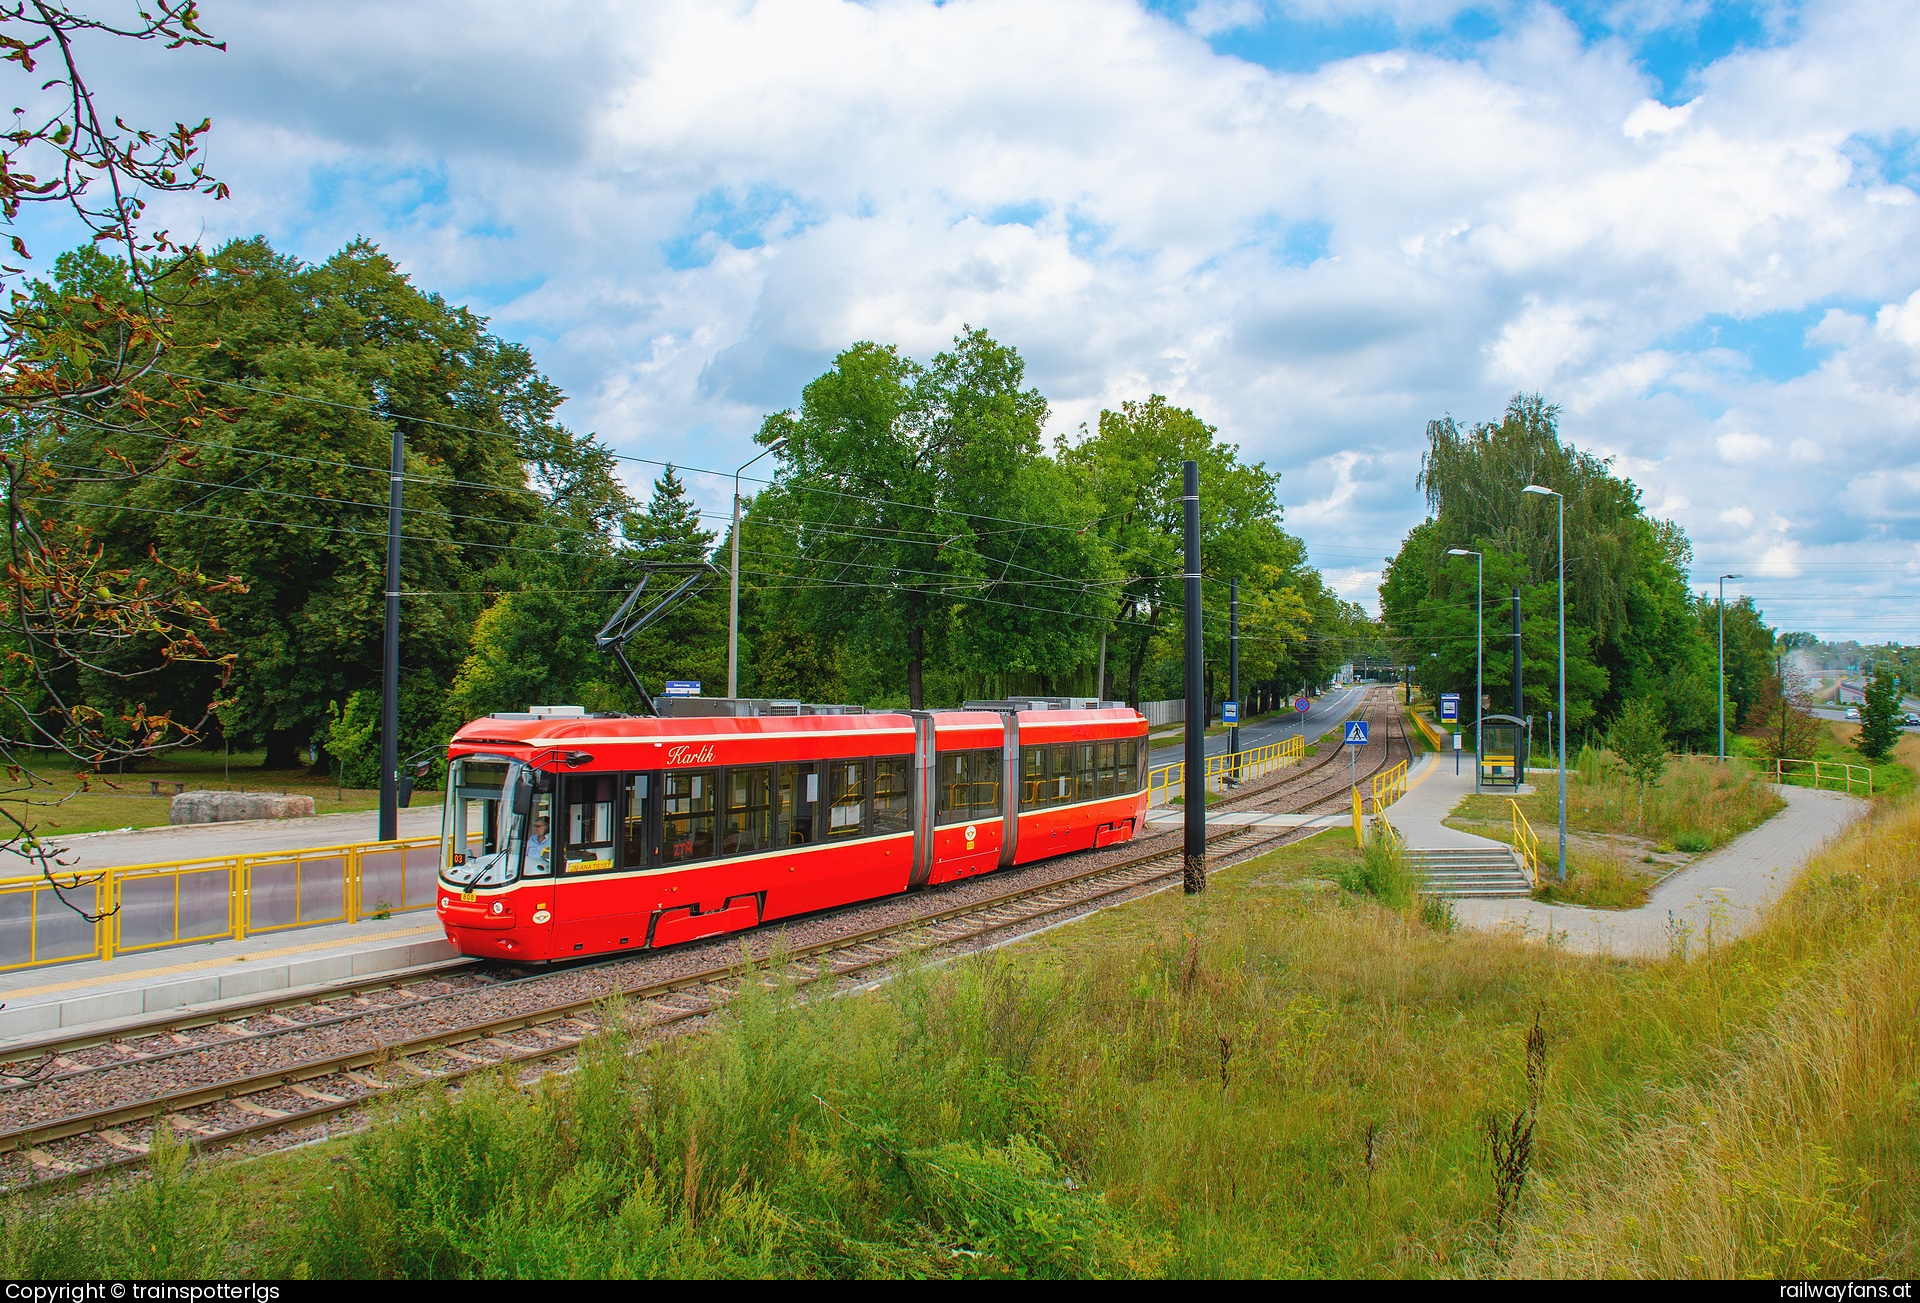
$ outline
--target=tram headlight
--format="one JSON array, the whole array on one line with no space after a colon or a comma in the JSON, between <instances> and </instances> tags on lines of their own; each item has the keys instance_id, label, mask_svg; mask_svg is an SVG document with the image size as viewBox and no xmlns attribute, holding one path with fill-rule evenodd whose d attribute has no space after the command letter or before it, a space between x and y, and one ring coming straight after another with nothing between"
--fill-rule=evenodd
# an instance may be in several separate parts
<instances>
[{"instance_id":1,"label":"tram headlight","mask_svg":"<svg viewBox=\"0 0 1920 1303\"><path fill-rule=\"evenodd\" d=\"M491 912L496 915L504 914L504 902L496 901L492 903Z\"/></svg>"}]
</instances>

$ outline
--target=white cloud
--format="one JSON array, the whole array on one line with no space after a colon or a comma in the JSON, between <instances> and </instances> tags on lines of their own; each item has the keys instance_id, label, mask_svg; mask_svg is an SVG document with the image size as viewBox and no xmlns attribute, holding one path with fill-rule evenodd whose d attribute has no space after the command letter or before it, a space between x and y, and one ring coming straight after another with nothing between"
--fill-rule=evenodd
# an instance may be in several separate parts
<instances>
[{"instance_id":1,"label":"white cloud","mask_svg":"<svg viewBox=\"0 0 1920 1303\"><path fill-rule=\"evenodd\" d=\"M135 100L216 121L214 162L237 198L213 209L166 204L175 227L253 233L313 258L364 232L430 286L488 312L500 332L526 341L572 396L566 416L633 454L724 467L745 458L751 431L854 338L878 338L926 355L968 322L1020 347L1064 430L1122 399L1163 391L1284 472L1290 520L1323 559L1383 557L1422 510L1413 482L1428 418L1490 419L1515 387L1539 388L1563 404L1566 436L1610 452L1694 535L1702 567L1757 570L1786 544L1726 518L1731 507L1790 518L1801 549L1905 546L1920 525L1898 502L1920 460L1920 203L1862 161L1861 146L1920 131L1920 44L1886 36L1920 26L1916 0L1809 3L1792 29L1703 69L1687 105L1665 108L1621 41L1589 44L1552 8L1511 8L1509 29L1462 58L1395 50L1286 75L1213 52L1199 34L1261 22L1262 6L1218 0L1167 20L1124 0L764 0L664 0L645 6L339 2L323 21L293 0L265 0L221 13L230 54L128 55L120 66ZM1738 349L1674 344L1705 317L1747 320L1782 311L1824 313L1805 334L1821 361L1802 375L1770 375ZM1367 8L1403 23L1434 23L1459 6L1438 0L1394 0ZM1286 9L1308 21L1336 11L1305 0Z\"/></svg>"},{"instance_id":2,"label":"white cloud","mask_svg":"<svg viewBox=\"0 0 1920 1303\"><path fill-rule=\"evenodd\" d=\"M1731 432L1718 436L1716 445L1723 460L1731 463L1754 462L1770 456L1773 448L1772 440L1750 432Z\"/></svg>"}]
</instances>

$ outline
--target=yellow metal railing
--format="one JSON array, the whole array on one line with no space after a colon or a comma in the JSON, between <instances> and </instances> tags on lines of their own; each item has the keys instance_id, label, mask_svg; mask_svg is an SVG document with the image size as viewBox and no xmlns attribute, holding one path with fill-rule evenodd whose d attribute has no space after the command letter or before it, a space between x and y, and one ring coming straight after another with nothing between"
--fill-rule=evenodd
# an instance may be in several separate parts
<instances>
[{"instance_id":1,"label":"yellow metal railing","mask_svg":"<svg viewBox=\"0 0 1920 1303\"><path fill-rule=\"evenodd\" d=\"M437 836L272 853L56 873L59 891L42 876L0 878L0 971L224 940L427 908L434 904L441 842Z\"/></svg>"},{"instance_id":2,"label":"yellow metal railing","mask_svg":"<svg viewBox=\"0 0 1920 1303\"><path fill-rule=\"evenodd\" d=\"M1435 751L1445 751L1451 748L1451 735L1426 717L1420 710L1409 710L1409 715Z\"/></svg>"},{"instance_id":3,"label":"yellow metal railing","mask_svg":"<svg viewBox=\"0 0 1920 1303\"><path fill-rule=\"evenodd\" d=\"M1402 761L1371 779L1372 808L1376 813L1404 796L1407 788L1408 762Z\"/></svg>"},{"instance_id":4,"label":"yellow metal railing","mask_svg":"<svg viewBox=\"0 0 1920 1303\"><path fill-rule=\"evenodd\" d=\"M1807 785L1819 791L1823 782L1831 785L1831 790L1843 790L1850 795L1856 794L1856 788L1870 798L1873 794L1873 777L1870 767L1843 762L1779 758L1773 761L1774 782L1782 784Z\"/></svg>"},{"instance_id":5,"label":"yellow metal railing","mask_svg":"<svg viewBox=\"0 0 1920 1303\"><path fill-rule=\"evenodd\" d=\"M1509 798L1513 823L1513 847L1520 857L1531 884L1537 890L1539 886L1539 839L1515 800Z\"/></svg>"},{"instance_id":6,"label":"yellow metal railing","mask_svg":"<svg viewBox=\"0 0 1920 1303\"><path fill-rule=\"evenodd\" d=\"M1298 735L1277 742L1237 752L1208 756L1205 763L1205 781L1207 791L1223 791L1229 781L1242 782L1265 776L1280 769L1298 765L1304 757L1304 738ZM1179 797L1184 786L1185 762L1177 762L1149 772L1149 805L1165 804Z\"/></svg>"}]
</instances>

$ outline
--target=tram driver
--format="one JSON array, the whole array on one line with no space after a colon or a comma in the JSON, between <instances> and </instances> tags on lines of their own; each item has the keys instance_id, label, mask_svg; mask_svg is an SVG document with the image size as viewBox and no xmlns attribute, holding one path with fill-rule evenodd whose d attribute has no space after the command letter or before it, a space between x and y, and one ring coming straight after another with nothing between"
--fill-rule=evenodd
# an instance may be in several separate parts
<instances>
[{"instance_id":1,"label":"tram driver","mask_svg":"<svg viewBox=\"0 0 1920 1303\"><path fill-rule=\"evenodd\" d=\"M533 835L528 842L527 853L530 869L537 864L537 872L546 872L550 867L550 845L549 820L547 816L541 815L535 818Z\"/></svg>"}]
</instances>

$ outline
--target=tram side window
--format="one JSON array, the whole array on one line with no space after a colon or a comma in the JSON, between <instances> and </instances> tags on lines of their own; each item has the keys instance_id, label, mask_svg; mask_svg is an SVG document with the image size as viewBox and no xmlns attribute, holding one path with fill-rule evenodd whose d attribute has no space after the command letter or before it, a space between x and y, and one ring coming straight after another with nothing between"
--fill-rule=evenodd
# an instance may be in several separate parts
<instances>
[{"instance_id":1,"label":"tram side window","mask_svg":"<svg viewBox=\"0 0 1920 1303\"><path fill-rule=\"evenodd\" d=\"M1117 766L1117 745L1114 741L1095 743L1097 783L1097 795L1103 799L1119 794L1121 781Z\"/></svg>"},{"instance_id":2,"label":"tram side window","mask_svg":"<svg viewBox=\"0 0 1920 1303\"><path fill-rule=\"evenodd\" d=\"M1117 755L1118 787L1120 794L1133 794L1140 790L1139 769L1139 743L1137 739L1125 739L1117 743Z\"/></svg>"},{"instance_id":3,"label":"tram side window","mask_svg":"<svg viewBox=\"0 0 1920 1303\"><path fill-rule=\"evenodd\" d=\"M820 779L814 765L810 764L781 764L777 770L777 817L782 843L789 846L808 845L815 840L816 818L820 792Z\"/></svg>"},{"instance_id":4,"label":"tram side window","mask_svg":"<svg viewBox=\"0 0 1920 1303\"><path fill-rule=\"evenodd\" d=\"M1093 743L1081 743L1074 746L1076 799L1082 801L1094 800L1097 795L1097 772L1096 758L1097 746Z\"/></svg>"},{"instance_id":5,"label":"tram side window","mask_svg":"<svg viewBox=\"0 0 1920 1303\"><path fill-rule=\"evenodd\" d=\"M727 772L727 801L722 850L724 854L749 853L770 849L773 841L773 792L774 770L769 766L731 768Z\"/></svg>"},{"instance_id":6,"label":"tram side window","mask_svg":"<svg viewBox=\"0 0 1920 1303\"><path fill-rule=\"evenodd\" d=\"M995 748L941 754L938 765L939 809L938 821L942 824L960 823L1000 817L1002 750Z\"/></svg>"},{"instance_id":7,"label":"tram side window","mask_svg":"<svg viewBox=\"0 0 1920 1303\"><path fill-rule=\"evenodd\" d=\"M1046 770L1048 748L1041 746L1022 747L1021 768L1021 794L1020 807L1023 811L1043 808L1052 802L1052 791L1047 781Z\"/></svg>"},{"instance_id":8,"label":"tram side window","mask_svg":"<svg viewBox=\"0 0 1920 1303\"><path fill-rule=\"evenodd\" d=\"M550 789L549 779L549 790L535 790L531 823L532 834L526 844L522 873L527 876L546 876L552 874L554 857L553 844L555 833L553 826L553 812L554 794Z\"/></svg>"},{"instance_id":9,"label":"tram side window","mask_svg":"<svg viewBox=\"0 0 1920 1303\"><path fill-rule=\"evenodd\" d=\"M964 821L969 815L971 803L971 752L951 752L939 754L936 765L937 821L941 825Z\"/></svg>"},{"instance_id":10,"label":"tram side window","mask_svg":"<svg viewBox=\"0 0 1920 1303\"><path fill-rule=\"evenodd\" d=\"M623 865L629 869L644 868L651 862L647 852L648 804L653 775L643 773L627 775L625 809L623 817Z\"/></svg>"},{"instance_id":11,"label":"tram side window","mask_svg":"<svg viewBox=\"0 0 1920 1303\"><path fill-rule=\"evenodd\" d=\"M976 750L972 754L973 788L973 818L980 819L998 818L1001 814L1001 796L1003 777L1003 750L998 748Z\"/></svg>"},{"instance_id":12,"label":"tram side window","mask_svg":"<svg viewBox=\"0 0 1920 1303\"><path fill-rule=\"evenodd\" d=\"M563 864L568 873L610 869L614 864L615 813L618 779L615 774L600 775L575 775L566 780Z\"/></svg>"},{"instance_id":13,"label":"tram side window","mask_svg":"<svg viewBox=\"0 0 1920 1303\"><path fill-rule=\"evenodd\" d=\"M845 839L861 836L864 830L867 794L867 762L860 760L837 760L825 763L828 779L828 804L826 834L828 840Z\"/></svg>"},{"instance_id":14,"label":"tram side window","mask_svg":"<svg viewBox=\"0 0 1920 1303\"><path fill-rule=\"evenodd\" d=\"M875 763L873 833L880 834L907 832L910 827L912 794L909 757L879 757Z\"/></svg>"},{"instance_id":15,"label":"tram side window","mask_svg":"<svg viewBox=\"0 0 1920 1303\"><path fill-rule=\"evenodd\" d=\"M1050 798L1051 804L1068 804L1078 799L1076 791L1075 746L1071 744L1056 744L1050 747L1049 768Z\"/></svg>"},{"instance_id":16,"label":"tram side window","mask_svg":"<svg viewBox=\"0 0 1920 1303\"><path fill-rule=\"evenodd\" d=\"M716 799L716 775L710 771L697 772L669 772L661 774L662 796L662 859L670 864L710 858L715 849Z\"/></svg>"}]
</instances>

